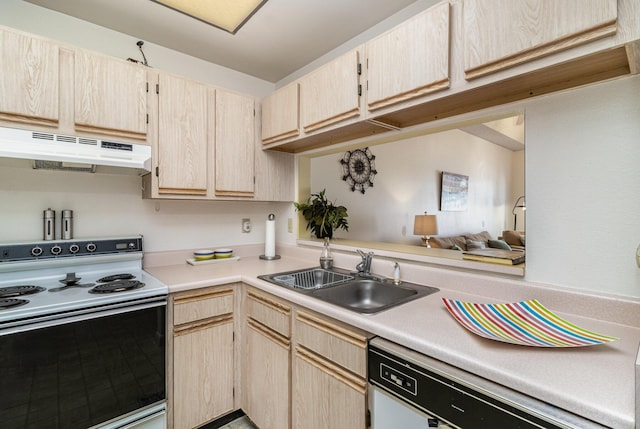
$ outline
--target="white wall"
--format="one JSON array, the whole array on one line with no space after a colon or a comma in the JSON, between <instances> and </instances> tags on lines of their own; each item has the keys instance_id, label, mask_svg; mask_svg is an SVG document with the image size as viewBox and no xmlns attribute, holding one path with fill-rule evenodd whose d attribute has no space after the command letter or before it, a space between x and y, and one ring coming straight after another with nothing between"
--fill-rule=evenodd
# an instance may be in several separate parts
<instances>
[{"instance_id":1,"label":"white wall","mask_svg":"<svg viewBox=\"0 0 640 429\"><path fill-rule=\"evenodd\" d=\"M49 207L56 211L59 238L60 216L63 209L74 210L74 237L79 238L116 236L144 234L146 251L226 247L231 245L264 243L265 223L268 213L276 214L276 232L278 242L294 242L294 235L286 232L287 218L291 203L183 201L166 201L142 200L141 195L141 178L134 175L104 174L34 170L25 165L29 161L0 159L0 241L42 240L42 211ZM247 234L241 232L241 218L251 218L253 226L252 232Z\"/></svg>"},{"instance_id":2,"label":"white wall","mask_svg":"<svg viewBox=\"0 0 640 429\"><path fill-rule=\"evenodd\" d=\"M640 241L640 76L633 76L537 99L526 104L526 130L527 254L526 278L533 281L640 297L640 271L635 262L635 251Z\"/></svg>"},{"instance_id":3,"label":"white wall","mask_svg":"<svg viewBox=\"0 0 640 429\"><path fill-rule=\"evenodd\" d=\"M130 58L143 60L136 43L140 38L113 31L21 0L0 0L0 25L3 25L56 40L67 44L91 50L122 59ZM272 83L169 49L145 41L143 49L148 60L149 65L157 69L173 73L203 82L260 97L264 96L272 92L275 87Z\"/></svg>"},{"instance_id":4,"label":"white wall","mask_svg":"<svg viewBox=\"0 0 640 429\"><path fill-rule=\"evenodd\" d=\"M349 239L413 244L420 243L420 238L413 235L414 216L425 211L437 215L440 237L487 230L496 238L503 230L513 227L511 214L511 193L523 193L524 169L523 157L509 150L458 130L416 137L371 147L378 173L374 179L374 187L367 189L365 193L353 192L342 179L342 167L339 162L344 152L311 159L311 192L318 192L326 188L329 199L348 208L350 224L349 232L337 231L336 236ZM440 184L442 170L469 176L469 197L467 210L458 212L439 212ZM519 190L511 189L514 183L519 186Z\"/></svg>"}]
</instances>

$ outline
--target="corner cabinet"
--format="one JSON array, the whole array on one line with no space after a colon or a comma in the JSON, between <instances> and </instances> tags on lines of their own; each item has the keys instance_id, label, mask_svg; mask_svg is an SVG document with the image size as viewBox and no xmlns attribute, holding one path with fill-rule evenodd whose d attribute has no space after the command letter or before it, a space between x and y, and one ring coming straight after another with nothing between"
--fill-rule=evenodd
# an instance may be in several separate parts
<instances>
[{"instance_id":1,"label":"corner cabinet","mask_svg":"<svg viewBox=\"0 0 640 429\"><path fill-rule=\"evenodd\" d=\"M59 120L60 74L60 46L44 39L4 28L0 28L0 119L18 123L43 125L49 127L57 127Z\"/></svg>"},{"instance_id":2,"label":"corner cabinet","mask_svg":"<svg viewBox=\"0 0 640 429\"><path fill-rule=\"evenodd\" d=\"M332 319L310 311L245 284L244 303L246 310L246 322L243 327L244 367L243 409L252 421L261 429L366 429L368 412L367 391L367 345L370 334Z\"/></svg>"},{"instance_id":3,"label":"corner cabinet","mask_svg":"<svg viewBox=\"0 0 640 429\"><path fill-rule=\"evenodd\" d=\"M360 97L362 90L360 82L361 69L361 47L349 52L300 79L300 110L301 124L303 131L307 133L321 129L330 125L360 116Z\"/></svg>"},{"instance_id":4,"label":"corner cabinet","mask_svg":"<svg viewBox=\"0 0 640 429\"><path fill-rule=\"evenodd\" d=\"M450 4L446 2L430 8L382 35L365 44L367 71L367 108L369 112L401 102L413 99L449 87L449 74Z\"/></svg>"},{"instance_id":5,"label":"corner cabinet","mask_svg":"<svg viewBox=\"0 0 640 429\"><path fill-rule=\"evenodd\" d=\"M157 199L169 198L174 199L256 201L293 201L294 161L292 154L263 152L260 137L260 108L255 97L204 84L200 82L162 72L150 71L151 92L149 106L150 115L149 136L153 149L152 172L143 177L143 197Z\"/></svg>"},{"instance_id":6,"label":"corner cabinet","mask_svg":"<svg viewBox=\"0 0 640 429\"><path fill-rule=\"evenodd\" d=\"M169 302L168 321L171 334L168 344L168 393L168 426L177 429L191 429L205 424L234 409L234 378L235 374L234 343L234 285L226 285L182 292L170 295Z\"/></svg>"}]
</instances>

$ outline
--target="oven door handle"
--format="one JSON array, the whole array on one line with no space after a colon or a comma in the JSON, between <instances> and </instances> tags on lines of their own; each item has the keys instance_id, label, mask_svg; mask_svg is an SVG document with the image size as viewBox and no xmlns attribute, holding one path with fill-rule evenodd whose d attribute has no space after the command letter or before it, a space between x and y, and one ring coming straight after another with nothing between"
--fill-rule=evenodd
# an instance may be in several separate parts
<instances>
[{"instance_id":1,"label":"oven door handle","mask_svg":"<svg viewBox=\"0 0 640 429\"><path fill-rule=\"evenodd\" d=\"M118 303L108 305L97 308L90 308L75 310L68 313L43 316L39 318L6 323L0 329L0 336L7 335L71 323L98 318L110 316L150 308L166 306L167 302L166 296L142 299L134 303L130 302Z\"/></svg>"}]
</instances>

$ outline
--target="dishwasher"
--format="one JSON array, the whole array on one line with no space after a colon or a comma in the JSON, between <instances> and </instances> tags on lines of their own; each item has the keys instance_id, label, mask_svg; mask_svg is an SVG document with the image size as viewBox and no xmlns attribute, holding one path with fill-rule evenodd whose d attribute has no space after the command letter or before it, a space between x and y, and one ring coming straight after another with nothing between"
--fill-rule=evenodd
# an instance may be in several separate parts
<instances>
[{"instance_id":1,"label":"dishwasher","mask_svg":"<svg viewBox=\"0 0 640 429\"><path fill-rule=\"evenodd\" d=\"M605 427L586 419L447 364L378 337L370 341L368 351L369 400L372 429L425 429L429 428L454 429L526 429L535 428L558 429L601 429Z\"/></svg>"}]
</instances>

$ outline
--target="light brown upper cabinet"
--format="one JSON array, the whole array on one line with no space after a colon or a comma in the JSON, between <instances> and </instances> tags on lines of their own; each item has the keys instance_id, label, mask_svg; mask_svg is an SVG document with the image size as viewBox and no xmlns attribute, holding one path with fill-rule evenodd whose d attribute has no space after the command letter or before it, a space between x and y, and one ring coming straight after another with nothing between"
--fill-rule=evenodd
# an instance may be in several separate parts
<instances>
[{"instance_id":1,"label":"light brown upper cabinet","mask_svg":"<svg viewBox=\"0 0 640 429\"><path fill-rule=\"evenodd\" d=\"M94 132L137 139L145 140L147 133L147 71L145 67L127 61L101 55L88 51L77 49L75 53L75 129L79 131Z\"/></svg>"},{"instance_id":2,"label":"light brown upper cabinet","mask_svg":"<svg viewBox=\"0 0 640 429\"><path fill-rule=\"evenodd\" d=\"M365 44L367 69L367 107L370 112L381 108L428 94L449 87L449 42L450 4L445 2L423 12Z\"/></svg>"},{"instance_id":3,"label":"light brown upper cabinet","mask_svg":"<svg viewBox=\"0 0 640 429\"><path fill-rule=\"evenodd\" d=\"M254 186L255 166L254 162L255 138L255 101L253 97L248 96L218 89L216 93L215 128L215 195L220 196L252 196L254 192Z\"/></svg>"},{"instance_id":4,"label":"light brown upper cabinet","mask_svg":"<svg viewBox=\"0 0 640 429\"><path fill-rule=\"evenodd\" d=\"M209 166L208 147L208 131L213 121L209 121L209 116L214 115L212 111L215 107L213 102L214 91L206 86L194 81L166 74L159 74L158 116L157 169L152 173L158 176L158 193L163 194L206 195L207 191Z\"/></svg>"},{"instance_id":5,"label":"light brown upper cabinet","mask_svg":"<svg viewBox=\"0 0 640 429\"><path fill-rule=\"evenodd\" d=\"M299 84L296 82L277 90L262 100L262 142L266 144L299 135Z\"/></svg>"},{"instance_id":6,"label":"light brown upper cabinet","mask_svg":"<svg viewBox=\"0 0 640 429\"><path fill-rule=\"evenodd\" d=\"M22 33L0 28L0 119L14 122L35 124L56 127L59 119L60 49L58 45L45 40Z\"/></svg>"},{"instance_id":7,"label":"light brown upper cabinet","mask_svg":"<svg viewBox=\"0 0 640 429\"><path fill-rule=\"evenodd\" d=\"M304 132L308 133L351 118L357 118L361 115L360 104L360 96L361 92L360 79L361 65L360 61L361 49L357 48L347 53L303 77L299 80L300 86L300 110L301 122Z\"/></svg>"},{"instance_id":8,"label":"light brown upper cabinet","mask_svg":"<svg viewBox=\"0 0 640 429\"><path fill-rule=\"evenodd\" d=\"M510 67L607 36L615 34L618 20L617 0L534 0L524 1L502 0L464 0L463 6L464 50L464 69L466 78L470 79Z\"/></svg>"}]
</instances>

